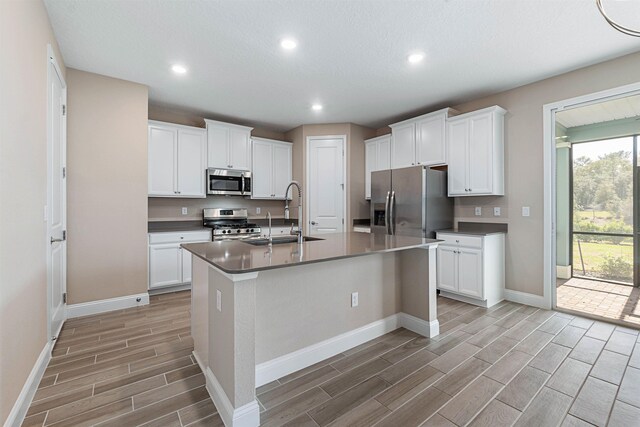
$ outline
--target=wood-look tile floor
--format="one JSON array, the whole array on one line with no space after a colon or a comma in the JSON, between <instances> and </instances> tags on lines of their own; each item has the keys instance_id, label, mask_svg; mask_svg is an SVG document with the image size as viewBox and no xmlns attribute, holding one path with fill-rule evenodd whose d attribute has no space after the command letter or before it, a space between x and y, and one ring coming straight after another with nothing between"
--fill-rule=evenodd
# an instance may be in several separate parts
<instances>
[{"instance_id":1,"label":"wood-look tile floor","mask_svg":"<svg viewBox=\"0 0 640 427\"><path fill-rule=\"evenodd\" d=\"M507 302L485 309L440 297L437 304L442 334L433 339L424 338L402 328L259 388L256 392L261 405L261 426L537 426L640 425L640 347L638 330ZM23 425L214 426L223 424L206 392L202 374L191 358L192 342L189 336L189 292L153 297L151 306L69 321L55 349L54 356Z\"/></svg>"},{"instance_id":2,"label":"wood-look tile floor","mask_svg":"<svg viewBox=\"0 0 640 427\"><path fill-rule=\"evenodd\" d=\"M153 296L148 306L68 320L64 325L53 351L53 355L22 426L113 426L124 427L140 425L151 426L223 426L222 422L205 388L205 379L199 367L192 358L193 341L190 335L190 291Z\"/></svg>"}]
</instances>

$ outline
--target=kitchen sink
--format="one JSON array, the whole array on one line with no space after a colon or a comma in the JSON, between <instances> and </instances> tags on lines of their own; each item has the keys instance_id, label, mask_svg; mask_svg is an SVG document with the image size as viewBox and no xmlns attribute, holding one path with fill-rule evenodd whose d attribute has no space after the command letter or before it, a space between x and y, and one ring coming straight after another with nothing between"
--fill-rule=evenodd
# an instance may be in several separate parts
<instances>
[{"instance_id":1,"label":"kitchen sink","mask_svg":"<svg viewBox=\"0 0 640 427\"><path fill-rule=\"evenodd\" d=\"M290 236L272 236L272 243L274 244L296 243L298 239L297 236ZM251 238L249 239L244 239L239 241L246 243L256 246L265 246L269 244L269 238ZM321 240L326 240L324 239L315 237L307 236L303 236L303 242L309 242Z\"/></svg>"}]
</instances>

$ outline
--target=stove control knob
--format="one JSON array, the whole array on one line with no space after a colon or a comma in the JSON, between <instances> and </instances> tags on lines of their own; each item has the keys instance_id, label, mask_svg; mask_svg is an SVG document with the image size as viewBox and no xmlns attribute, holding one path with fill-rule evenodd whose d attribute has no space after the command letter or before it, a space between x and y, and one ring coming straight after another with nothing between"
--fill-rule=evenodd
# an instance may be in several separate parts
<instances>
[{"instance_id":1,"label":"stove control knob","mask_svg":"<svg viewBox=\"0 0 640 427\"><path fill-rule=\"evenodd\" d=\"M254 229L250 229L250 232L254 232Z\"/></svg>"},{"instance_id":2,"label":"stove control knob","mask_svg":"<svg viewBox=\"0 0 640 427\"><path fill-rule=\"evenodd\" d=\"M240 233L241 231L242 230L237 230L237 233Z\"/></svg>"}]
</instances>

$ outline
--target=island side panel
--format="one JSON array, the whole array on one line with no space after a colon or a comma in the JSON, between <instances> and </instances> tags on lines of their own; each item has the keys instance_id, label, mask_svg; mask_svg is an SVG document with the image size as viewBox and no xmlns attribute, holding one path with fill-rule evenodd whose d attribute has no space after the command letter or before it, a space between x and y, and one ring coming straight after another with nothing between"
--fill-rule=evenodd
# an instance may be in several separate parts
<instances>
[{"instance_id":1,"label":"island side panel","mask_svg":"<svg viewBox=\"0 0 640 427\"><path fill-rule=\"evenodd\" d=\"M194 342L194 353L199 365L203 371L207 368L209 359L208 355L209 349L209 308L208 291L209 287L208 280L208 274L209 264L197 257L192 257L191 318L191 332Z\"/></svg>"},{"instance_id":2,"label":"island side panel","mask_svg":"<svg viewBox=\"0 0 640 427\"><path fill-rule=\"evenodd\" d=\"M234 374L235 365L234 352L234 325L233 282L213 267L208 268L208 281L209 289L208 293L209 319L209 335L208 366L215 379L219 383L230 402L234 406L235 387ZM221 292L221 311L217 310L217 291Z\"/></svg>"},{"instance_id":3,"label":"island side panel","mask_svg":"<svg viewBox=\"0 0 640 427\"><path fill-rule=\"evenodd\" d=\"M394 315L401 310L400 277L395 253L385 253L318 263L260 272L256 289L256 360L258 364L272 360ZM358 292L359 306L351 308L351 292Z\"/></svg>"},{"instance_id":4,"label":"island side panel","mask_svg":"<svg viewBox=\"0 0 640 427\"><path fill-rule=\"evenodd\" d=\"M414 249L403 251L398 254L400 265L401 278L402 312L419 319L417 323L423 323L423 329L413 330L427 336L437 335L439 331L434 330L437 324L436 264L435 257L436 246L423 249ZM429 325L419 321L429 322Z\"/></svg>"}]
</instances>

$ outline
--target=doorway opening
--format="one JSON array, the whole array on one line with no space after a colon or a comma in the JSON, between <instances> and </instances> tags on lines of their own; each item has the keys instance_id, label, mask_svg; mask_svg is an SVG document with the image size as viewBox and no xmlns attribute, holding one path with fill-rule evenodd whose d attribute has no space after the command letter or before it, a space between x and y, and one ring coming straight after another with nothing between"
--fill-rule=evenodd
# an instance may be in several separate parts
<instances>
[{"instance_id":1,"label":"doorway opening","mask_svg":"<svg viewBox=\"0 0 640 427\"><path fill-rule=\"evenodd\" d=\"M638 178L638 144L640 132L640 95L634 95L567 109L555 113L556 165L556 308L617 322L640 325L640 309L638 305L640 276L638 211L640 204Z\"/></svg>"}]
</instances>

